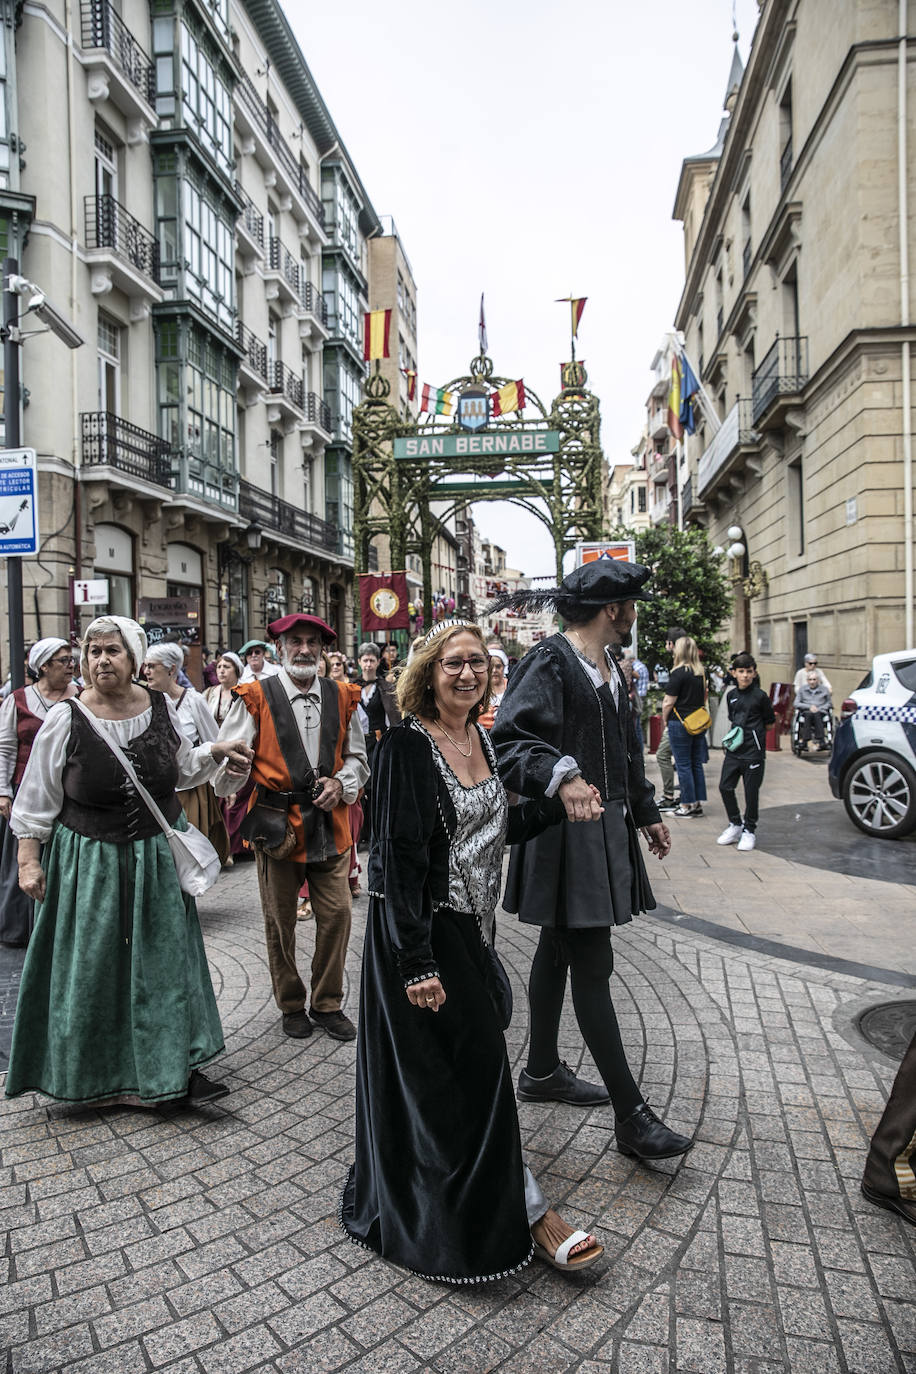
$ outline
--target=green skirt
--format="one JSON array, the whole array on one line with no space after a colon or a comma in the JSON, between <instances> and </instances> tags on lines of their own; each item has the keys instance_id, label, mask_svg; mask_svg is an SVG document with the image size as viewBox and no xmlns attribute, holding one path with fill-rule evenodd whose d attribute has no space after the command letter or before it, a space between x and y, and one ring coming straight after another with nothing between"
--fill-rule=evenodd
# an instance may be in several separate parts
<instances>
[{"instance_id":1,"label":"green skirt","mask_svg":"<svg viewBox=\"0 0 916 1374\"><path fill-rule=\"evenodd\" d=\"M44 902L36 906L35 926L22 971L6 1087L8 1098L34 1090L61 1101L79 1102L129 1094L150 1102L185 1096L191 1070L207 1063L225 1047L194 900L182 892L165 836L119 844L86 838L58 823L43 854L47 885Z\"/></svg>"}]
</instances>

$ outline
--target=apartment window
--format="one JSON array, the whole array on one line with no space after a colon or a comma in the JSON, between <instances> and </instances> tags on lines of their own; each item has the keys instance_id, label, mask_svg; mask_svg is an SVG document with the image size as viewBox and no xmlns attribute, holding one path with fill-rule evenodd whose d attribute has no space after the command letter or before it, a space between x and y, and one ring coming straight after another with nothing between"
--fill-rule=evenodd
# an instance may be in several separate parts
<instances>
[{"instance_id":1,"label":"apartment window","mask_svg":"<svg viewBox=\"0 0 916 1374\"><path fill-rule=\"evenodd\" d=\"M160 435L168 440L174 451L183 450L200 466L209 469L206 480L215 482L218 471L235 473L236 367L234 357L206 332L196 327L181 326L177 321L159 321L157 325L157 367Z\"/></svg>"},{"instance_id":2,"label":"apartment window","mask_svg":"<svg viewBox=\"0 0 916 1374\"><path fill-rule=\"evenodd\" d=\"M177 159L173 154L159 153L154 159L157 230L160 253L160 273L163 284L173 284L177 282L181 261L178 209L178 170Z\"/></svg>"},{"instance_id":3,"label":"apartment window","mask_svg":"<svg viewBox=\"0 0 916 1374\"><path fill-rule=\"evenodd\" d=\"M635 513L635 488L631 488L629 495L630 495L630 511L631 515Z\"/></svg>"},{"instance_id":4,"label":"apartment window","mask_svg":"<svg viewBox=\"0 0 916 1374\"><path fill-rule=\"evenodd\" d=\"M278 498L280 494L282 476L281 467L282 463L283 437L281 432L271 428L269 440L269 462L270 492L273 497Z\"/></svg>"},{"instance_id":5,"label":"apartment window","mask_svg":"<svg viewBox=\"0 0 916 1374\"><path fill-rule=\"evenodd\" d=\"M193 180L186 180L185 185L184 252L186 267L185 282L188 295L194 298L227 329L231 330L234 317L234 230L221 216L214 198Z\"/></svg>"},{"instance_id":6,"label":"apartment window","mask_svg":"<svg viewBox=\"0 0 916 1374\"><path fill-rule=\"evenodd\" d=\"M349 252L352 261L360 263L360 247L358 229L359 207L345 183L332 169L328 169L322 183L322 198L325 209L327 226L335 231L338 242Z\"/></svg>"},{"instance_id":7,"label":"apartment window","mask_svg":"<svg viewBox=\"0 0 916 1374\"><path fill-rule=\"evenodd\" d=\"M804 479L802 460L799 456L787 465L788 489L787 493L788 509L788 519L787 523L789 543L789 557L802 557L806 552L805 527Z\"/></svg>"},{"instance_id":8,"label":"apartment window","mask_svg":"<svg viewBox=\"0 0 916 1374\"><path fill-rule=\"evenodd\" d=\"M115 321L99 311L97 334L98 366L98 410L116 415L120 414L121 329Z\"/></svg>"},{"instance_id":9,"label":"apartment window","mask_svg":"<svg viewBox=\"0 0 916 1374\"><path fill-rule=\"evenodd\" d=\"M336 437L349 441L352 433L352 412L361 399L362 378L343 361L331 354L326 356L325 365L325 399L331 409Z\"/></svg>"},{"instance_id":10,"label":"apartment window","mask_svg":"<svg viewBox=\"0 0 916 1374\"><path fill-rule=\"evenodd\" d=\"M351 552L353 541L353 492L352 469L349 456L342 449L328 449L325 456L326 490L326 520L338 529L340 552L347 553Z\"/></svg>"},{"instance_id":11,"label":"apartment window","mask_svg":"<svg viewBox=\"0 0 916 1374\"><path fill-rule=\"evenodd\" d=\"M282 569L277 567L270 569L266 600L268 614L266 618L270 620L277 619L287 614L290 602L290 574Z\"/></svg>"},{"instance_id":12,"label":"apartment window","mask_svg":"<svg viewBox=\"0 0 916 1374\"><path fill-rule=\"evenodd\" d=\"M95 167L95 191L97 196L108 196L117 201L118 181L117 159L116 148L112 140L97 128L95 132L94 145Z\"/></svg>"},{"instance_id":13,"label":"apartment window","mask_svg":"<svg viewBox=\"0 0 916 1374\"><path fill-rule=\"evenodd\" d=\"M640 486L638 489L638 509L639 513L646 513L647 509L647 492L645 486Z\"/></svg>"},{"instance_id":14,"label":"apartment window","mask_svg":"<svg viewBox=\"0 0 916 1374\"><path fill-rule=\"evenodd\" d=\"M161 437L167 440L172 450L176 452L181 448L181 429L180 410L181 398L179 325L173 322L161 322L157 332L158 358L157 370L159 403L159 432Z\"/></svg>"},{"instance_id":15,"label":"apartment window","mask_svg":"<svg viewBox=\"0 0 916 1374\"><path fill-rule=\"evenodd\" d=\"M793 128L792 83L790 78L786 85L779 106L780 185L783 190L789 179L793 164Z\"/></svg>"},{"instance_id":16,"label":"apartment window","mask_svg":"<svg viewBox=\"0 0 916 1374\"><path fill-rule=\"evenodd\" d=\"M741 211L743 254L742 264L743 268L743 275L746 276L750 268L752 255L751 206L750 194L748 193L742 204Z\"/></svg>"},{"instance_id":17,"label":"apartment window","mask_svg":"<svg viewBox=\"0 0 916 1374\"><path fill-rule=\"evenodd\" d=\"M195 133L210 155L227 175L232 171L232 116L230 90L217 71L221 65L218 55L203 34L192 31L186 18L180 24L182 113L184 122Z\"/></svg>"},{"instance_id":18,"label":"apartment window","mask_svg":"<svg viewBox=\"0 0 916 1374\"><path fill-rule=\"evenodd\" d=\"M11 184L11 155L9 125L7 110L8 86L7 58L6 43L9 42L12 49L14 44L13 29L5 26L0 32L0 188L8 188ZM12 185L18 185L18 177L14 177Z\"/></svg>"}]
</instances>

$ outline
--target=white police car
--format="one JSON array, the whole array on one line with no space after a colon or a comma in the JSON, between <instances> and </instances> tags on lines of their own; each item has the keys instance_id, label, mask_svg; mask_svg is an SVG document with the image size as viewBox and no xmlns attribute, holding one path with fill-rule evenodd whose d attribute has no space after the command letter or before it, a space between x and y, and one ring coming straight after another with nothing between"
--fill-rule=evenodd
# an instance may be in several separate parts
<instances>
[{"instance_id":1,"label":"white police car","mask_svg":"<svg viewBox=\"0 0 916 1374\"><path fill-rule=\"evenodd\" d=\"M837 730L829 766L829 780L834 796L843 799L849 817L863 833L883 838L898 838L916 829L916 649L875 656L871 671L841 707L841 722Z\"/></svg>"}]
</instances>

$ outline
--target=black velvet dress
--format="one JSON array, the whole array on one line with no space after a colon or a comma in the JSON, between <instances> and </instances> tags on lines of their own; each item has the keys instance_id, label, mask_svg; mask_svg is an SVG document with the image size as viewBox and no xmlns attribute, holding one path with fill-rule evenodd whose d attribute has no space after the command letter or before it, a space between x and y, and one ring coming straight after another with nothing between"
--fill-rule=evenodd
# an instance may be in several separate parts
<instances>
[{"instance_id":1,"label":"black velvet dress","mask_svg":"<svg viewBox=\"0 0 916 1374\"><path fill-rule=\"evenodd\" d=\"M449 901L449 853L457 815L427 735L408 718L381 737L373 763L373 840L368 869L370 909L362 966L356 1093L356 1157L341 1200L341 1224L351 1239L429 1280L471 1284L500 1278L527 1263L533 1250L525 1206L523 1163L514 1090L502 1030L483 977L487 952L476 915L455 911ZM511 838L532 834L563 816L562 804L549 802L509 808ZM436 974L441 978L447 1000L436 1014L418 1009L407 1000L405 985Z\"/></svg>"}]
</instances>

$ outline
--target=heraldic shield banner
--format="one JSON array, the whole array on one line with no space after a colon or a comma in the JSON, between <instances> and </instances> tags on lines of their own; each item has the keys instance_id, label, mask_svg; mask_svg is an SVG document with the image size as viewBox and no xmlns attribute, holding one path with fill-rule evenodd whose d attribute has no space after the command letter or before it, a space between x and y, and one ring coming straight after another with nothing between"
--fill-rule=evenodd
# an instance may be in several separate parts
<instances>
[{"instance_id":1,"label":"heraldic shield banner","mask_svg":"<svg viewBox=\"0 0 916 1374\"><path fill-rule=\"evenodd\" d=\"M384 631L409 628L408 593L405 571L361 575L359 579L360 587L360 617L362 632Z\"/></svg>"}]
</instances>

